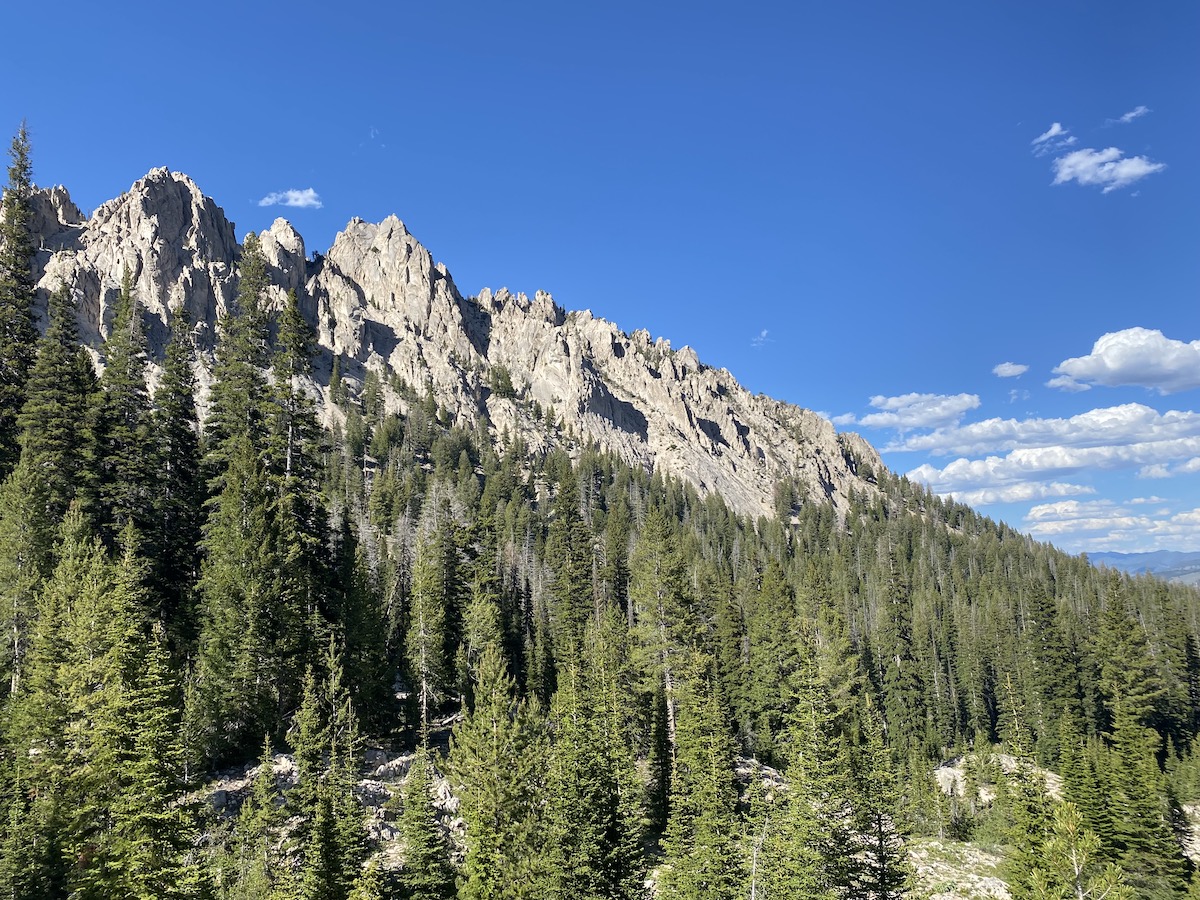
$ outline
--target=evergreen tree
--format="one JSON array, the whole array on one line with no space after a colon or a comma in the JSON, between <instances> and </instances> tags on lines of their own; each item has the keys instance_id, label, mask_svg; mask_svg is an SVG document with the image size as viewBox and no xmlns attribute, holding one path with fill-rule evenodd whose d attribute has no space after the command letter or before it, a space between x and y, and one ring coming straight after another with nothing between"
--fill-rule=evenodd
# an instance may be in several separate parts
<instances>
[{"instance_id":1,"label":"evergreen tree","mask_svg":"<svg viewBox=\"0 0 1200 900\"><path fill-rule=\"evenodd\" d=\"M226 455L227 467L221 490L210 509L203 542L206 553L198 586L200 602L200 634L190 726L208 763L213 763L249 752L260 735L280 733L284 713L298 703L303 666L300 651L304 615L288 603L280 585L286 562L278 555L278 527L274 517L269 486L259 460L245 436L230 439Z\"/></svg>"},{"instance_id":2,"label":"evergreen tree","mask_svg":"<svg viewBox=\"0 0 1200 900\"><path fill-rule=\"evenodd\" d=\"M428 749L423 745L417 749L402 790L402 810L399 828L404 847L404 864L398 879L408 900L450 900L455 894L454 874L450 862L449 849L438 825L437 812L432 800L432 773L433 765Z\"/></svg>"},{"instance_id":3,"label":"evergreen tree","mask_svg":"<svg viewBox=\"0 0 1200 900\"><path fill-rule=\"evenodd\" d=\"M745 878L736 842L736 793L733 780L733 753L724 714L703 661L692 661L693 674L682 684L675 764L667 829L663 844L664 862L660 891L665 900L733 900Z\"/></svg>"},{"instance_id":4,"label":"evergreen tree","mask_svg":"<svg viewBox=\"0 0 1200 900\"><path fill-rule=\"evenodd\" d=\"M105 366L88 415L88 426L84 449L87 460L83 492L92 518L111 548L122 529L131 524L145 534L153 523L150 441L150 401L146 383L146 346L140 307L130 271L126 266L112 328L104 347Z\"/></svg>"},{"instance_id":5,"label":"evergreen tree","mask_svg":"<svg viewBox=\"0 0 1200 900\"><path fill-rule=\"evenodd\" d=\"M221 317L209 414L205 424L205 465L209 477L218 481L209 488L214 494L220 487L236 439L247 438L255 448L261 448L264 437L266 411L263 401L267 394L264 371L269 363L269 323L263 304L268 281L265 259L257 236L251 232L243 244L238 293L234 306Z\"/></svg>"},{"instance_id":6,"label":"evergreen tree","mask_svg":"<svg viewBox=\"0 0 1200 900\"><path fill-rule=\"evenodd\" d=\"M446 582L444 532L435 526L418 540L414 565L408 632L405 641L406 658L414 681L419 725L422 735L426 733L431 715L445 698L450 669L446 655L447 639L447 598L449 590Z\"/></svg>"},{"instance_id":7,"label":"evergreen tree","mask_svg":"<svg viewBox=\"0 0 1200 900\"><path fill-rule=\"evenodd\" d=\"M69 289L64 285L50 297L48 329L37 345L37 355L25 387L26 399L17 420L20 427L21 464L44 485L46 507L43 516L46 522L59 522L79 487L82 456L83 426L89 398L95 389L95 375L89 358L79 344L75 308Z\"/></svg>"},{"instance_id":8,"label":"evergreen tree","mask_svg":"<svg viewBox=\"0 0 1200 900\"><path fill-rule=\"evenodd\" d=\"M844 736L837 731L834 712L819 681L814 661L808 656L796 674L792 706L783 739L787 761L788 788L776 800L763 842L761 878L767 897L791 897L814 900L836 897L849 885L851 854L856 835L849 758Z\"/></svg>"},{"instance_id":9,"label":"evergreen tree","mask_svg":"<svg viewBox=\"0 0 1200 900\"><path fill-rule=\"evenodd\" d=\"M460 799L460 811L466 825L466 854L458 893L461 900L523 900L541 896L537 889L540 851L538 808L541 787L540 760L543 750L539 724L528 708L514 697L515 688L498 647L487 647L480 661L478 683L475 687L475 705L453 732L449 761L449 773L453 790Z\"/></svg>"},{"instance_id":10,"label":"evergreen tree","mask_svg":"<svg viewBox=\"0 0 1200 900\"><path fill-rule=\"evenodd\" d=\"M1036 900L1133 900L1134 892L1125 882L1125 876L1120 867L1112 863L1103 864L1099 837L1084 826L1079 810L1070 802L1058 804L1054 812L1053 828L1044 848L1044 856L1039 867L1032 872L1031 882L1032 886L1031 895Z\"/></svg>"},{"instance_id":11,"label":"evergreen tree","mask_svg":"<svg viewBox=\"0 0 1200 900\"><path fill-rule=\"evenodd\" d=\"M204 492L200 471L199 428L196 409L192 346L185 322L177 315L165 356L161 381L154 397L151 431L150 463L154 485L152 521L146 535L151 564L151 576L155 594L162 598L162 616L167 625L169 635L180 644L191 643L197 626L191 606L192 591L197 579L200 561L198 550L201 534Z\"/></svg>"},{"instance_id":12,"label":"evergreen tree","mask_svg":"<svg viewBox=\"0 0 1200 900\"><path fill-rule=\"evenodd\" d=\"M890 749L884 744L882 725L875 716L868 716L867 742L860 752L856 773L854 808L859 851L854 854L851 866L850 895L875 900L898 900L908 895L913 878L899 818L899 792Z\"/></svg>"},{"instance_id":13,"label":"evergreen tree","mask_svg":"<svg viewBox=\"0 0 1200 900\"><path fill-rule=\"evenodd\" d=\"M9 695L15 695L19 687L37 608L37 599L42 583L53 568L53 549L56 524L51 522L46 513L48 498L45 484L29 466L12 471L0 487L0 625L3 629L4 641L0 658L0 672L4 676L0 684Z\"/></svg>"},{"instance_id":14,"label":"evergreen tree","mask_svg":"<svg viewBox=\"0 0 1200 900\"><path fill-rule=\"evenodd\" d=\"M548 876L544 896L584 900L638 897L643 873L638 837L641 822L632 761L625 752L621 723L616 651L611 642L611 622L608 629L589 623L585 637L585 668L581 671L573 666L562 673L551 710L551 745L546 784L545 832Z\"/></svg>"},{"instance_id":15,"label":"evergreen tree","mask_svg":"<svg viewBox=\"0 0 1200 900\"><path fill-rule=\"evenodd\" d=\"M1173 833L1165 780L1157 762L1159 739L1155 732L1138 724L1136 703L1133 710L1118 702L1115 713L1113 741L1112 795L1109 802L1119 813L1113 817L1113 841L1120 865L1126 871L1128 881L1140 897L1163 898L1180 893L1186 888L1186 874L1182 851Z\"/></svg>"},{"instance_id":16,"label":"evergreen tree","mask_svg":"<svg viewBox=\"0 0 1200 900\"><path fill-rule=\"evenodd\" d=\"M34 347L37 336L33 319L35 288L33 267L34 247L30 230L32 215L31 195L33 190L29 135L23 121L11 143L7 186L3 191L0 207L0 476L7 475L16 464L19 454L17 417L24 403L27 378L34 359Z\"/></svg>"}]
</instances>

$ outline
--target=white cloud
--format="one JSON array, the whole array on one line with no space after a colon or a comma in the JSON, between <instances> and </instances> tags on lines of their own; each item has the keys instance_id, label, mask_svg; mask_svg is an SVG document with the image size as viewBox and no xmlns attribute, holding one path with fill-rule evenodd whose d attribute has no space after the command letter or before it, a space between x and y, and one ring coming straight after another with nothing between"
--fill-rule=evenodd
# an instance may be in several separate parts
<instances>
[{"instance_id":1,"label":"white cloud","mask_svg":"<svg viewBox=\"0 0 1200 900\"><path fill-rule=\"evenodd\" d=\"M1009 402L1014 403L1019 400L1023 401L1029 399L1031 395L1028 390L1011 389L1009 392Z\"/></svg>"},{"instance_id":2,"label":"white cloud","mask_svg":"<svg viewBox=\"0 0 1200 900\"><path fill-rule=\"evenodd\" d=\"M916 428L933 428L957 423L964 413L979 406L980 402L978 395L962 393L955 395L909 393L905 395L890 397L877 395L870 398L869 404L880 412L868 414L859 420L860 424L870 427L888 427L901 429Z\"/></svg>"},{"instance_id":3,"label":"white cloud","mask_svg":"<svg viewBox=\"0 0 1200 900\"><path fill-rule=\"evenodd\" d=\"M832 424L839 426L853 425L857 423L857 417L852 413L847 413L829 417Z\"/></svg>"},{"instance_id":4,"label":"white cloud","mask_svg":"<svg viewBox=\"0 0 1200 900\"><path fill-rule=\"evenodd\" d=\"M773 341L768 337L769 330L764 328L752 339L751 343L753 347L760 347Z\"/></svg>"},{"instance_id":5,"label":"white cloud","mask_svg":"<svg viewBox=\"0 0 1200 900\"><path fill-rule=\"evenodd\" d=\"M1064 128L1059 122L1053 122L1049 129L1031 141L1031 144L1036 145L1044 143L1062 135L1068 134L1068 129Z\"/></svg>"},{"instance_id":6,"label":"white cloud","mask_svg":"<svg viewBox=\"0 0 1200 900\"><path fill-rule=\"evenodd\" d=\"M1065 549L1077 551L1096 550L1143 551L1158 549L1200 549L1200 508L1173 513L1169 510L1137 512L1107 500L1078 501L1067 500L1034 506L1025 519L1028 532L1036 538L1050 540Z\"/></svg>"},{"instance_id":7,"label":"white cloud","mask_svg":"<svg viewBox=\"0 0 1200 900\"><path fill-rule=\"evenodd\" d=\"M1070 392L1083 392L1091 389L1090 385L1079 383L1069 376L1063 375L1048 380L1045 384L1046 387L1053 388Z\"/></svg>"},{"instance_id":8,"label":"white cloud","mask_svg":"<svg viewBox=\"0 0 1200 900\"><path fill-rule=\"evenodd\" d=\"M1054 122L1048 130L1031 141L1033 155L1040 157L1058 152L1077 143L1077 137L1070 135L1069 129L1063 127L1059 122Z\"/></svg>"},{"instance_id":9,"label":"white cloud","mask_svg":"<svg viewBox=\"0 0 1200 900\"><path fill-rule=\"evenodd\" d=\"M1167 464L1200 454L1200 436L1130 444L1092 447L1056 446L1014 450L1003 456L990 455L982 459L957 458L940 469L926 463L909 472L909 477L929 485L936 494L957 494L966 491L1001 487L1035 481L1052 481L1065 476Z\"/></svg>"},{"instance_id":10,"label":"white cloud","mask_svg":"<svg viewBox=\"0 0 1200 900\"><path fill-rule=\"evenodd\" d=\"M1139 106L1119 117L1116 122L1122 124L1128 124L1152 111L1144 105Z\"/></svg>"},{"instance_id":11,"label":"white cloud","mask_svg":"<svg viewBox=\"0 0 1200 900\"><path fill-rule=\"evenodd\" d=\"M1143 404L1131 403L1094 409L1067 418L988 419L960 426L940 428L928 433L906 436L883 449L890 451L921 451L939 455L949 454L974 455L1019 449L1063 447L1096 447L1161 442L1183 439L1200 438L1200 413L1189 410L1160 412Z\"/></svg>"},{"instance_id":12,"label":"white cloud","mask_svg":"<svg viewBox=\"0 0 1200 900\"><path fill-rule=\"evenodd\" d=\"M1159 463L1143 466L1137 473L1137 478L1142 479L1163 479L1171 477L1171 473L1165 464Z\"/></svg>"},{"instance_id":13,"label":"white cloud","mask_svg":"<svg viewBox=\"0 0 1200 900\"><path fill-rule=\"evenodd\" d=\"M270 193L263 197L257 204L261 207L280 205L290 207L320 209L323 205L318 194L312 187L303 190L293 189Z\"/></svg>"},{"instance_id":14,"label":"white cloud","mask_svg":"<svg viewBox=\"0 0 1200 900\"><path fill-rule=\"evenodd\" d=\"M1176 467L1175 471L1180 474L1191 474L1200 472L1200 457L1195 457L1183 463Z\"/></svg>"},{"instance_id":15,"label":"white cloud","mask_svg":"<svg viewBox=\"0 0 1200 900\"><path fill-rule=\"evenodd\" d=\"M1017 377L1025 373L1029 369L1028 365L1009 362L1004 362L995 366L992 371L994 375L1002 378Z\"/></svg>"},{"instance_id":16,"label":"white cloud","mask_svg":"<svg viewBox=\"0 0 1200 900\"><path fill-rule=\"evenodd\" d=\"M970 491L956 492L952 494L954 500L973 507L1002 503L1014 503L1056 497L1095 494L1095 489L1089 486L1060 482L1026 482L993 488L982 488Z\"/></svg>"},{"instance_id":17,"label":"white cloud","mask_svg":"<svg viewBox=\"0 0 1200 900\"><path fill-rule=\"evenodd\" d=\"M1166 168L1165 164L1153 162L1144 156L1126 157L1119 148L1110 147L1103 150L1088 148L1077 150L1054 160L1053 167L1055 174L1053 185L1065 184L1074 181L1082 186L1103 186L1103 194L1125 187Z\"/></svg>"},{"instance_id":18,"label":"white cloud","mask_svg":"<svg viewBox=\"0 0 1200 900\"><path fill-rule=\"evenodd\" d=\"M1133 498L1127 501L1130 505L1139 505L1158 504L1166 502L1163 498L1153 495L1149 497L1143 497Z\"/></svg>"},{"instance_id":19,"label":"white cloud","mask_svg":"<svg viewBox=\"0 0 1200 900\"><path fill-rule=\"evenodd\" d=\"M1089 355L1065 360L1052 371L1063 377L1046 383L1050 386L1063 387L1060 381L1073 383L1088 382L1108 386L1138 386L1156 389L1161 395L1200 387L1200 341L1185 342L1165 337L1161 331L1136 327L1104 335L1096 341Z\"/></svg>"}]
</instances>

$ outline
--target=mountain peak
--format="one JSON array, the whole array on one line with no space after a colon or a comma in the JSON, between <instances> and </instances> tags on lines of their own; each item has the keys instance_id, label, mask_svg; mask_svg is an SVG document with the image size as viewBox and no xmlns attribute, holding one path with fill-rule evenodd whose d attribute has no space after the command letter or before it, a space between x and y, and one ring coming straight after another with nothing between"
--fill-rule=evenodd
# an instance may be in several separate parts
<instances>
[{"instance_id":1,"label":"mountain peak","mask_svg":"<svg viewBox=\"0 0 1200 900\"><path fill-rule=\"evenodd\" d=\"M352 218L326 255L308 262L303 237L282 217L259 235L273 287L268 303L277 306L286 290L295 290L318 339L313 392L324 399L334 356L341 358L343 376L361 386L369 370L381 372L388 407L399 410L405 401L391 386L394 375L418 390L431 390L439 404L467 427L483 419L498 437L520 438L533 452L594 445L648 471L656 468L691 482L701 493L718 492L744 515L774 514L779 502L828 502L843 510L851 490L872 490L869 471L881 463L863 440L837 433L827 420L809 411L747 392L727 371L706 367L690 346L675 350L664 336L654 339L643 329L628 333L586 311L567 313L548 292L515 295L503 288L464 299L447 271L393 214L375 224ZM47 193L41 206L44 237L40 287L45 294L65 282L77 291L82 338L99 354L126 266L134 277L154 358L161 358L173 320L187 317L203 359L211 359L219 320L235 296L241 250L223 210L186 175L158 167L83 221L63 188ZM212 378L203 367L198 373L202 391ZM330 404L324 404L327 418L342 415Z\"/></svg>"}]
</instances>

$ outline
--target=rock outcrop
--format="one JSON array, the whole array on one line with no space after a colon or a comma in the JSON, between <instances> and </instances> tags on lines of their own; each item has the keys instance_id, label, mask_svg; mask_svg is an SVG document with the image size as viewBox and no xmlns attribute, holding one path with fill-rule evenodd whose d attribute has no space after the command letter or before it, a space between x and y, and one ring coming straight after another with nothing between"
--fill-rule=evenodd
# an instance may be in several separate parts
<instances>
[{"instance_id":1,"label":"rock outcrop","mask_svg":"<svg viewBox=\"0 0 1200 900\"><path fill-rule=\"evenodd\" d=\"M827 420L809 411L746 391L727 371L704 366L690 348L675 349L644 331L626 332L586 311L566 312L542 291L531 298L502 289L464 298L448 273L393 215L377 225L352 219L325 256L307 257L303 238L282 218L260 235L277 302L294 289L319 341L313 393L325 396L335 355L352 383L371 369L434 393L438 402L466 425L484 417L496 435L520 436L535 451L557 443L571 448L591 442L635 465L685 478L703 493L718 492L738 512L754 516L773 513L776 484L785 479L797 487L801 500L828 502L843 510L850 490L870 490L870 473L881 465L876 452L857 435L838 434ZM160 359L173 322L189 322L203 363L211 360L219 320L236 294L240 249L225 213L184 174L155 169L121 196L99 207L86 222L62 187L37 192L34 223L42 297L65 282L76 292L82 338L99 355L125 270L133 275L155 357ZM201 387L208 384L208 370L202 365Z\"/></svg>"}]
</instances>

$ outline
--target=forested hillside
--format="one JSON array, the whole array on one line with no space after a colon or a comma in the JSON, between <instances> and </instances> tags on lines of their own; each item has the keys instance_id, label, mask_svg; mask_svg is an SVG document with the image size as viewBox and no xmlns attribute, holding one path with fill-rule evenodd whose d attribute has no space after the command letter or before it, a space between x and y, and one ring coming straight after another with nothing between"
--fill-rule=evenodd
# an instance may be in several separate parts
<instances>
[{"instance_id":1,"label":"forested hillside","mask_svg":"<svg viewBox=\"0 0 1200 900\"><path fill-rule=\"evenodd\" d=\"M180 315L152 392L141 297L127 277L97 373L76 332L76 295L53 294L46 331L37 338L29 235L29 148L22 132L14 142L0 238L0 612L3 634L0 879L5 897L418 898L897 898L913 892L905 841L928 834L1002 847L1012 897L1171 897L1190 891L1181 803L1200 796L1195 737L1200 729L1200 597L1190 587L1096 569L852 457L846 463L874 483L839 509L782 480L774 516L750 520L686 483L622 463L543 412L546 440L536 452L522 437L457 424L426 387L374 369L359 381L335 373L323 419L307 386L315 339L301 296L270 304L268 264L253 234L242 246L236 299L219 323L209 410L200 424L190 326ZM356 790L367 746L417 751L396 813L404 845L400 864L378 858ZM282 790L265 764L245 799L218 809L204 789L218 771L250 765L288 752L298 776ZM452 842L433 805L432 782L447 777L466 833ZM966 790L944 795L932 775L939 763L966 755ZM1041 769L1062 774L1061 801L1046 794ZM991 754L1002 749L1019 763L1005 775Z\"/></svg>"}]
</instances>

